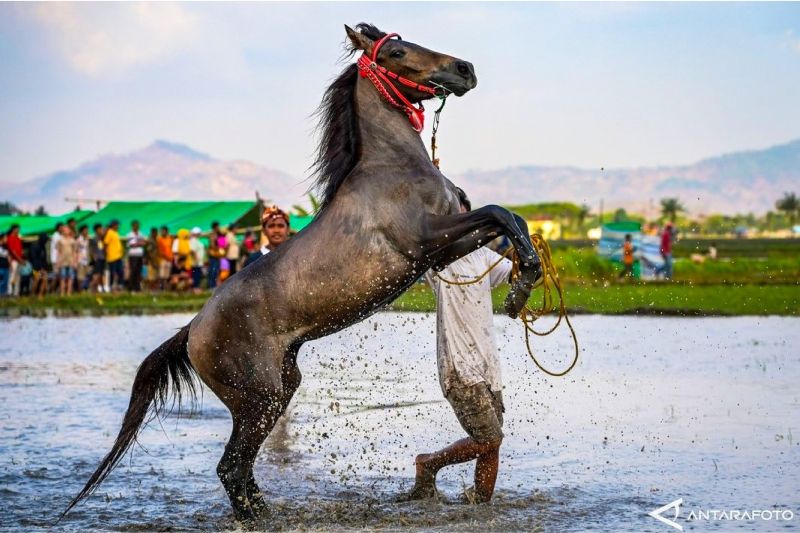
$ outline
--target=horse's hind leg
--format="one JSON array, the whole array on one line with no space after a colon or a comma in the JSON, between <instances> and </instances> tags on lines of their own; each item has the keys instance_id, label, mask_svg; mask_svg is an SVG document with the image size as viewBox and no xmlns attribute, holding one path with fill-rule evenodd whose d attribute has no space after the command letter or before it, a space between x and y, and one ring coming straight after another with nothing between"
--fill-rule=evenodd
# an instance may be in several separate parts
<instances>
[{"instance_id":1,"label":"horse's hind leg","mask_svg":"<svg viewBox=\"0 0 800 533\"><path fill-rule=\"evenodd\" d=\"M229 406L235 406L231 411L234 419L231 436L217 470L219 476L234 509L237 519L245 521L253 519L267 507L253 475L253 465L260 447L289 403L300 382L300 374L296 364L298 345L287 349L283 359L281 371L281 386L277 388L265 384L255 385L258 381L253 379L251 387L234 391L225 399Z\"/></svg>"},{"instance_id":2,"label":"horse's hind leg","mask_svg":"<svg viewBox=\"0 0 800 533\"><path fill-rule=\"evenodd\" d=\"M260 493L252 476L252 466L261 445L272 429L279 415L279 408L282 395L281 391L270 392L259 388L252 388L248 390L236 390L238 409L231 409L233 417L233 427L231 435L217 469L218 475L229 497L237 519L247 521L255 518L258 510L249 497L250 492L255 498ZM258 503L263 507L263 499Z\"/></svg>"},{"instance_id":3,"label":"horse's hind leg","mask_svg":"<svg viewBox=\"0 0 800 533\"><path fill-rule=\"evenodd\" d=\"M272 427L285 412L293 396L301 382L301 374L297 365L296 359L301 344L295 344L288 348L283 360L281 376L283 387L283 391L278 408L279 410ZM247 494L250 504L257 515L267 508L263 498L263 494L256 482L251 466L247 487Z\"/></svg>"}]
</instances>

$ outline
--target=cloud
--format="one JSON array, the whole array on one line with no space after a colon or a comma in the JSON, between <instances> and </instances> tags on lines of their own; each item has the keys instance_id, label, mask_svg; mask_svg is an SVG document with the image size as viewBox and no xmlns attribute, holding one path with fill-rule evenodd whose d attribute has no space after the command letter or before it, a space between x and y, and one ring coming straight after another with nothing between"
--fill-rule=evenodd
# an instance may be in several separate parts
<instances>
[{"instance_id":1,"label":"cloud","mask_svg":"<svg viewBox=\"0 0 800 533\"><path fill-rule=\"evenodd\" d=\"M800 55L800 38L795 34L793 30L786 30L784 37L784 46L788 47L792 51Z\"/></svg>"},{"instance_id":2,"label":"cloud","mask_svg":"<svg viewBox=\"0 0 800 533\"><path fill-rule=\"evenodd\" d=\"M99 4L43 3L32 6L32 13L37 21L47 29L53 45L73 69L88 76L97 77L107 74L114 74L161 61L187 48L199 38L198 18L178 4L158 3L127 3Z\"/></svg>"}]
</instances>

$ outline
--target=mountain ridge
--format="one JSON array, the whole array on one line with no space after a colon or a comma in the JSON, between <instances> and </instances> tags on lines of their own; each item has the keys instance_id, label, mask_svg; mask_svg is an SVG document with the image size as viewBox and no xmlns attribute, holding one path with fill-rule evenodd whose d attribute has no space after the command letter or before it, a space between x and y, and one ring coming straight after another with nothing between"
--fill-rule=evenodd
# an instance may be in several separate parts
<instances>
[{"instance_id":1,"label":"mountain ridge","mask_svg":"<svg viewBox=\"0 0 800 533\"><path fill-rule=\"evenodd\" d=\"M556 201L570 201L597 209L602 199L606 211L622 207L628 210L648 213L658 207L658 199L677 196L692 213L727 213L748 212L761 213L774 208L774 202L786 192L794 191L800 183L800 138L762 150L746 150L705 158L688 165L598 169L589 169L571 165L553 166L530 164L491 170L470 170L453 175L451 179L467 191L476 205L487 203L517 204ZM75 205L64 201L64 197L110 200L235 200L253 198L256 190L266 199L286 207L302 201L308 182L278 170L243 160L222 160L178 142L158 139L147 146L127 153L110 153L82 163L71 170L60 170L22 183L0 184L0 199L12 201L23 209L32 209L42 204L52 212L66 211Z\"/></svg>"}]
</instances>

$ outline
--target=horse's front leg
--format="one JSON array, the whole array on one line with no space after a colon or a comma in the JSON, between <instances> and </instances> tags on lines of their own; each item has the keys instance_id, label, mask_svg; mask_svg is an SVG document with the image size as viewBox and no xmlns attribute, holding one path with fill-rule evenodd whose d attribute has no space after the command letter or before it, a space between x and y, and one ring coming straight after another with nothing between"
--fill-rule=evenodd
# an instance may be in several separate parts
<instances>
[{"instance_id":1,"label":"horse's front leg","mask_svg":"<svg viewBox=\"0 0 800 533\"><path fill-rule=\"evenodd\" d=\"M527 301L534 284L538 280L542 273L540 260L531 243L526 222L522 218L499 206L489 205L468 213L438 216L430 215L426 219L425 237L423 241L423 254L434 261L434 269L438 270L484 245L500 234L507 235L520 257L520 276L514 282L505 303L506 313L514 319Z\"/></svg>"}]
</instances>

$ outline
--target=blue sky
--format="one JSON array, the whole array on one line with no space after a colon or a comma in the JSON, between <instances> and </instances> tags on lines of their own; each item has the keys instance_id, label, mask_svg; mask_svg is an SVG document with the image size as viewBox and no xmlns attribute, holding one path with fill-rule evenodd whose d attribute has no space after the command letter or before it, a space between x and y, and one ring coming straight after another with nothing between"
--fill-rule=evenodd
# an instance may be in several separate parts
<instances>
[{"instance_id":1,"label":"blue sky","mask_svg":"<svg viewBox=\"0 0 800 533\"><path fill-rule=\"evenodd\" d=\"M313 112L327 83L339 72L344 23L371 22L415 42L474 62L479 80L476 90L447 104L440 130L440 145L448 173L529 164L568 164L587 168L683 164L726 152L763 148L800 137L800 4L796 3L507 3L301 3L73 4L60 3L2 4L0 11L0 181L17 182L69 167L109 152L129 152L161 138L183 143L221 159L246 159L303 178L313 150Z\"/></svg>"}]
</instances>

